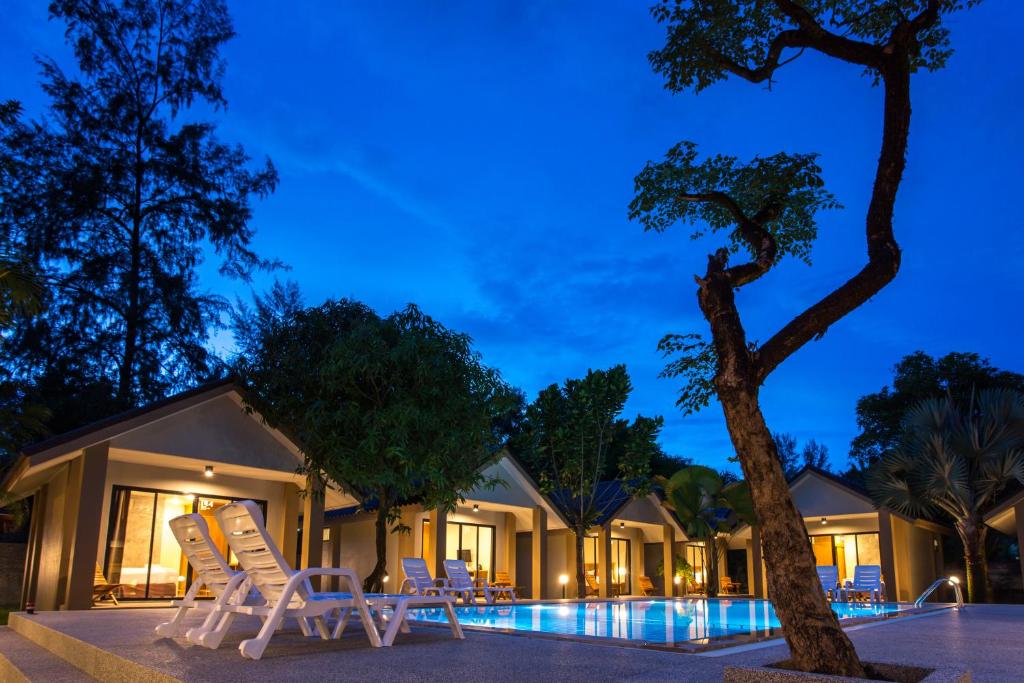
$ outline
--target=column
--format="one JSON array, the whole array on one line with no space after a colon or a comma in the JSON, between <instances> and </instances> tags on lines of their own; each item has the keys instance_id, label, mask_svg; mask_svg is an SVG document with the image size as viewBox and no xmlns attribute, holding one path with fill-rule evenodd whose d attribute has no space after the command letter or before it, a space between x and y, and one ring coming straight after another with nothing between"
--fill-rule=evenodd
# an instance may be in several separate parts
<instances>
[{"instance_id":1,"label":"column","mask_svg":"<svg viewBox=\"0 0 1024 683\"><path fill-rule=\"evenodd\" d=\"M673 526L669 524L663 524L663 570L664 585L663 594L667 597L673 597L675 588L674 579L675 575L674 564L675 530Z\"/></svg>"},{"instance_id":2,"label":"column","mask_svg":"<svg viewBox=\"0 0 1024 683\"><path fill-rule=\"evenodd\" d=\"M599 597L607 598L612 596L611 588L614 580L611 574L611 540L610 521L598 528L598 557Z\"/></svg>"},{"instance_id":3,"label":"column","mask_svg":"<svg viewBox=\"0 0 1024 683\"><path fill-rule=\"evenodd\" d=\"M312 479L308 482L306 494L303 498L302 546L300 558L300 568L304 569L322 566L324 518L324 506L323 493L319 487L319 483ZM310 580L315 591L320 589L320 577L312 577Z\"/></svg>"},{"instance_id":4,"label":"column","mask_svg":"<svg viewBox=\"0 0 1024 683\"><path fill-rule=\"evenodd\" d=\"M517 525L515 513L509 512L504 513L506 538L505 539L505 569L513 586L516 586L516 551Z\"/></svg>"},{"instance_id":5,"label":"column","mask_svg":"<svg viewBox=\"0 0 1024 683\"><path fill-rule=\"evenodd\" d=\"M1014 509L1016 529L1022 576L1022 581L1024 581L1024 501L1016 505ZM941 540L940 542L940 551L941 549Z\"/></svg>"},{"instance_id":6,"label":"column","mask_svg":"<svg viewBox=\"0 0 1024 683\"><path fill-rule=\"evenodd\" d=\"M437 578L446 576L443 565L444 560L447 554L446 544L447 534L447 514L445 510L436 508L430 511L430 528L431 532L430 549L431 558L427 558L428 566L433 568L433 576Z\"/></svg>"},{"instance_id":7,"label":"column","mask_svg":"<svg viewBox=\"0 0 1024 683\"><path fill-rule=\"evenodd\" d=\"M342 525L336 522L329 527L330 557L330 565L333 567L341 567L341 535ZM330 582L332 591L338 591L342 590L340 577L331 577ZM347 586L344 590L348 590Z\"/></svg>"},{"instance_id":8,"label":"column","mask_svg":"<svg viewBox=\"0 0 1024 683\"><path fill-rule=\"evenodd\" d=\"M83 454L72 462L69 481L69 493L65 510L65 521L70 523L70 532L66 590L63 608L70 610L86 610L91 608L98 552L99 534L108 458L109 442L84 449Z\"/></svg>"},{"instance_id":9,"label":"column","mask_svg":"<svg viewBox=\"0 0 1024 683\"><path fill-rule=\"evenodd\" d=\"M753 570L751 576L752 587L752 592L755 598L765 598L763 571L762 548L759 527L755 525L751 527L752 533L751 545Z\"/></svg>"},{"instance_id":10,"label":"column","mask_svg":"<svg viewBox=\"0 0 1024 683\"><path fill-rule=\"evenodd\" d=\"M282 554L290 566L296 566L298 562L298 529L301 506L300 489L294 484L286 483L284 487L282 514L283 517L281 547Z\"/></svg>"},{"instance_id":11,"label":"column","mask_svg":"<svg viewBox=\"0 0 1024 683\"><path fill-rule=\"evenodd\" d=\"M576 598L578 594L577 580L576 575L577 559L576 534L570 530L565 535L565 566L558 571L556 576L559 580L559 593L554 597L561 598L562 594L560 579L562 574L567 575L568 581L565 585L565 598Z\"/></svg>"},{"instance_id":12,"label":"column","mask_svg":"<svg viewBox=\"0 0 1024 683\"><path fill-rule=\"evenodd\" d=\"M892 520L889 510L881 507L878 512L879 540L881 569L885 585L885 600L894 601L898 600L897 579L895 563Z\"/></svg>"},{"instance_id":13,"label":"column","mask_svg":"<svg viewBox=\"0 0 1024 683\"><path fill-rule=\"evenodd\" d=\"M548 551L547 546L547 515L546 510L538 506L533 508L531 541L532 547L532 568L531 599L544 599L544 588L546 584L548 567L547 558Z\"/></svg>"}]
</instances>

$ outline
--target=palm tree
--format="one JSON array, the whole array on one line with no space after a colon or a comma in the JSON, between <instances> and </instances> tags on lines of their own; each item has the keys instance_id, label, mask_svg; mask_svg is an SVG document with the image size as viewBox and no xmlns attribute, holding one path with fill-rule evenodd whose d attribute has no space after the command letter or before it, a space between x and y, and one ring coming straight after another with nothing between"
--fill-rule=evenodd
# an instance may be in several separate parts
<instances>
[{"instance_id":1,"label":"palm tree","mask_svg":"<svg viewBox=\"0 0 1024 683\"><path fill-rule=\"evenodd\" d=\"M983 517L992 507L1001 491L1014 480L1024 483L1024 393L1008 389L990 389L972 394L966 405L957 403L951 396L921 401L910 410L904 419L905 435L901 445L883 457L868 475L868 487L877 505L916 515L940 511L951 517L962 543L966 565L968 598L971 602L988 601L988 570L985 552L986 528Z\"/></svg>"},{"instance_id":2,"label":"palm tree","mask_svg":"<svg viewBox=\"0 0 1024 683\"><path fill-rule=\"evenodd\" d=\"M719 473L708 467L694 465L682 469L666 481L662 481L667 501L674 510L686 534L690 539L703 541L704 551L705 586L709 597L716 596L718 589L718 552L717 539L719 534L730 532L738 522L754 524L755 518L748 485L742 481L727 484Z\"/></svg>"}]
</instances>

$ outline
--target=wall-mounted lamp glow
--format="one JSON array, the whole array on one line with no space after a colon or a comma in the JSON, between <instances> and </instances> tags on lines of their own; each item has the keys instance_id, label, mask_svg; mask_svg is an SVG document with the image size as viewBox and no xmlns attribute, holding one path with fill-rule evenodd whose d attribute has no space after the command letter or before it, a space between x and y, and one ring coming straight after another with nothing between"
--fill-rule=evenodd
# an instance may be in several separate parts
<instances>
[{"instance_id":1,"label":"wall-mounted lamp glow","mask_svg":"<svg viewBox=\"0 0 1024 683\"><path fill-rule=\"evenodd\" d=\"M623 521L620 521L619 528L620 526L620 530L621 529L625 528L625 525Z\"/></svg>"},{"instance_id":2,"label":"wall-mounted lamp glow","mask_svg":"<svg viewBox=\"0 0 1024 683\"><path fill-rule=\"evenodd\" d=\"M208 478L212 478L214 475L214 471L213 466L209 465L206 465L204 471L204 476Z\"/></svg>"},{"instance_id":3,"label":"wall-mounted lamp glow","mask_svg":"<svg viewBox=\"0 0 1024 683\"><path fill-rule=\"evenodd\" d=\"M827 519L826 517L822 517L820 521L821 526L822 525L826 525L827 523Z\"/></svg>"},{"instance_id":4,"label":"wall-mounted lamp glow","mask_svg":"<svg viewBox=\"0 0 1024 683\"><path fill-rule=\"evenodd\" d=\"M565 599L566 597L566 588L569 578L567 574L561 574L558 579L559 583L561 584L562 590L562 598Z\"/></svg>"},{"instance_id":5,"label":"wall-mounted lamp glow","mask_svg":"<svg viewBox=\"0 0 1024 683\"><path fill-rule=\"evenodd\" d=\"M472 507L473 512L479 512L480 509L478 504L474 504Z\"/></svg>"},{"instance_id":6,"label":"wall-mounted lamp glow","mask_svg":"<svg viewBox=\"0 0 1024 683\"><path fill-rule=\"evenodd\" d=\"M384 582L382 583L387 583L389 580L389 574L385 573L382 580Z\"/></svg>"}]
</instances>

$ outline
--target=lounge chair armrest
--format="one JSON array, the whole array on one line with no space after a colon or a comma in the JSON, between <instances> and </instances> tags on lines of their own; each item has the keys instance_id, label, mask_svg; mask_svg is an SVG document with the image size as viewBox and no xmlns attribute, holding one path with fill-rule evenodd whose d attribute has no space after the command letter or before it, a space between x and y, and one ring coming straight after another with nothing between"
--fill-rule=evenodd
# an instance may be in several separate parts
<instances>
[{"instance_id":1,"label":"lounge chair armrest","mask_svg":"<svg viewBox=\"0 0 1024 683\"><path fill-rule=\"evenodd\" d=\"M348 580L351 592L362 591L359 579L354 570L347 568L323 567L312 567L294 573L289 580L282 594L286 594L290 596L298 587L302 582L314 576L336 576L344 578Z\"/></svg>"}]
</instances>

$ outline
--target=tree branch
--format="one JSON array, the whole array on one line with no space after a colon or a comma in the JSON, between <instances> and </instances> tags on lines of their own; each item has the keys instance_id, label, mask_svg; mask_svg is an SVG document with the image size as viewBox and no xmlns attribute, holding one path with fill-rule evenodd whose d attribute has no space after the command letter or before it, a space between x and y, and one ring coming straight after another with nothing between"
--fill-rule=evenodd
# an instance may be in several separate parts
<instances>
[{"instance_id":1,"label":"tree branch","mask_svg":"<svg viewBox=\"0 0 1024 683\"><path fill-rule=\"evenodd\" d=\"M799 26L808 43L805 47L810 47L831 56L850 62L879 69L885 61L885 54L882 48L873 44L855 40L830 32L820 25L810 11L793 0L774 0L776 7Z\"/></svg>"}]
</instances>

